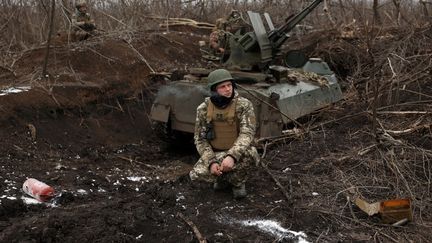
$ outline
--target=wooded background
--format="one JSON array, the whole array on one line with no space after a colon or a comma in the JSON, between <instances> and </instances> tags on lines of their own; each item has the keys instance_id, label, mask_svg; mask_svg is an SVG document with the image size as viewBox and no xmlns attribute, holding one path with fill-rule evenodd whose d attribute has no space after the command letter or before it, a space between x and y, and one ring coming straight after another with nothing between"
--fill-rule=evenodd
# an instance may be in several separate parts
<instances>
[{"instance_id":1,"label":"wooded background","mask_svg":"<svg viewBox=\"0 0 432 243\"><path fill-rule=\"evenodd\" d=\"M253 10L259 12L269 12L276 26L289 16L298 12L312 1L300 0L254 0L250 1L232 0L117 0L88 0L88 9L100 29L105 31L122 30L130 30L153 29L158 27L152 17L170 18L175 17L190 18L199 21L214 23L215 19L225 16L233 9L241 11ZM421 26L431 21L430 13L432 6L432 1L428 0L413 1L409 0L327 0L302 22L321 29L337 29L356 26L360 27L371 26L383 27L398 26ZM47 39L49 24L50 8L53 3L49 0L0 0L0 29L2 33L0 40L0 50L25 49L39 44ZM75 1L57 0L55 4L54 32L70 29L70 16L75 10Z\"/></svg>"}]
</instances>

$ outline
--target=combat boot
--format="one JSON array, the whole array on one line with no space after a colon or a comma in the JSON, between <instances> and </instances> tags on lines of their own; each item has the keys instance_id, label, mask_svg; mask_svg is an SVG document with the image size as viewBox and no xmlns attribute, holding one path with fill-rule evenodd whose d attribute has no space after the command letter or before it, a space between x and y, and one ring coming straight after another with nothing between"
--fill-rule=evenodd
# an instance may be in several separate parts
<instances>
[{"instance_id":1,"label":"combat boot","mask_svg":"<svg viewBox=\"0 0 432 243\"><path fill-rule=\"evenodd\" d=\"M214 181L213 188L216 192L217 191L223 190L229 187L229 183L223 180L219 180L219 178L215 183Z\"/></svg>"},{"instance_id":2,"label":"combat boot","mask_svg":"<svg viewBox=\"0 0 432 243\"><path fill-rule=\"evenodd\" d=\"M237 187L235 186L232 187L233 195L235 199L240 199L246 197L247 193L246 190L245 185L244 183Z\"/></svg>"}]
</instances>

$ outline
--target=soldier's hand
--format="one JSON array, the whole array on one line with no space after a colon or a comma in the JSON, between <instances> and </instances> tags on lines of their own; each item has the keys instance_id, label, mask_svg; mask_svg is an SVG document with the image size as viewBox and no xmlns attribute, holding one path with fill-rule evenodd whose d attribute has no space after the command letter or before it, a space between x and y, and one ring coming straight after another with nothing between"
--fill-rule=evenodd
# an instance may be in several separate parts
<instances>
[{"instance_id":1,"label":"soldier's hand","mask_svg":"<svg viewBox=\"0 0 432 243\"><path fill-rule=\"evenodd\" d=\"M221 164L221 171L224 172L228 172L232 170L234 166L234 158L230 156L226 156L223 160Z\"/></svg>"},{"instance_id":2,"label":"soldier's hand","mask_svg":"<svg viewBox=\"0 0 432 243\"><path fill-rule=\"evenodd\" d=\"M210 166L210 170L211 174L218 176L222 175L222 173L220 165L218 163L214 163Z\"/></svg>"}]
</instances>

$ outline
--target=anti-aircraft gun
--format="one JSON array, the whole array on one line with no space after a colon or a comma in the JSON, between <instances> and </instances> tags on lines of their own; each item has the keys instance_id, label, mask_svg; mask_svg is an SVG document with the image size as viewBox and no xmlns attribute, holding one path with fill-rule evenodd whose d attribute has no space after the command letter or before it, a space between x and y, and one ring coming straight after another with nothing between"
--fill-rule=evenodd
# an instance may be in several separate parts
<instances>
[{"instance_id":1,"label":"anti-aircraft gun","mask_svg":"<svg viewBox=\"0 0 432 243\"><path fill-rule=\"evenodd\" d=\"M262 20L260 14L250 11L247 12L253 31L243 34L239 31L229 38L228 53L222 60L224 66L240 68L242 70L255 70L264 71L269 68L269 67L281 53L281 47L290 37L289 32L293 30L298 24L316 8L323 0L315 0L298 14L288 18L282 26L275 28L268 13L264 14L269 31L266 29ZM296 60L301 63L306 61L303 57L302 60Z\"/></svg>"},{"instance_id":2,"label":"anti-aircraft gun","mask_svg":"<svg viewBox=\"0 0 432 243\"><path fill-rule=\"evenodd\" d=\"M239 93L250 100L254 105L257 121L257 128L256 139L260 139L282 135L285 127L296 119L311 113L341 99L342 93L334 73L330 69L327 63L318 58L307 58L298 52L288 55L284 58L287 65L275 65L277 60L281 55L281 47L289 37L288 33L303 19L324 0L315 0L298 14L288 19L282 26L275 28L268 14L264 14L268 28L265 27L260 14L248 10L248 15L253 31L245 33L238 31L229 38L229 50L221 65L230 71L237 84ZM177 139L194 132L196 109L210 93L207 87L207 76L213 70L198 68L192 68L182 79L160 87L151 109L150 117L154 123L156 130L169 139Z\"/></svg>"}]
</instances>

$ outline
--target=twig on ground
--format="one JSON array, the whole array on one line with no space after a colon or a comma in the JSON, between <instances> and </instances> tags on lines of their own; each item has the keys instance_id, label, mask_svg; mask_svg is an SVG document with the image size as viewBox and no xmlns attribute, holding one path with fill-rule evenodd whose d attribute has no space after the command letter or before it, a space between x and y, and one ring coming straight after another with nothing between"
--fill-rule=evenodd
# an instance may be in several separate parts
<instances>
[{"instance_id":1,"label":"twig on ground","mask_svg":"<svg viewBox=\"0 0 432 243\"><path fill-rule=\"evenodd\" d=\"M389 114L400 115L417 114L427 114L432 113L432 112L428 111L380 111L376 113L379 114Z\"/></svg>"},{"instance_id":2,"label":"twig on ground","mask_svg":"<svg viewBox=\"0 0 432 243\"><path fill-rule=\"evenodd\" d=\"M430 129L432 126L432 124L424 124L426 125L417 126L410 128L398 131L396 130L388 130L384 131L391 135L395 136L396 135L404 135L412 133L418 130L425 129Z\"/></svg>"},{"instance_id":3,"label":"twig on ground","mask_svg":"<svg viewBox=\"0 0 432 243\"><path fill-rule=\"evenodd\" d=\"M202 235L198 229L193 222L186 218L182 213L178 212L177 214L177 218L178 217L185 221L192 229L196 237L200 243L207 243L207 241Z\"/></svg>"},{"instance_id":4,"label":"twig on ground","mask_svg":"<svg viewBox=\"0 0 432 243\"><path fill-rule=\"evenodd\" d=\"M373 144L369 146L357 152L359 153L356 153L360 156L361 156L365 155L371 151L372 151L372 149L376 147L379 144Z\"/></svg>"},{"instance_id":5,"label":"twig on ground","mask_svg":"<svg viewBox=\"0 0 432 243\"><path fill-rule=\"evenodd\" d=\"M118 106L120 111L123 113L124 113L124 110L120 103L118 99L116 99L116 102Z\"/></svg>"},{"instance_id":6,"label":"twig on ground","mask_svg":"<svg viewBox=\"0 0 432 243\"><path fill-rule=\"evenodd\" d=\"M284 195L288 201L289 202L291 201L291 197L290 196L286 190L276 177L274 176L265 164L261 161L260 163L261 165L264 169L271 177L276 184L281 190Z\"/></svg>"}]
</instances>

